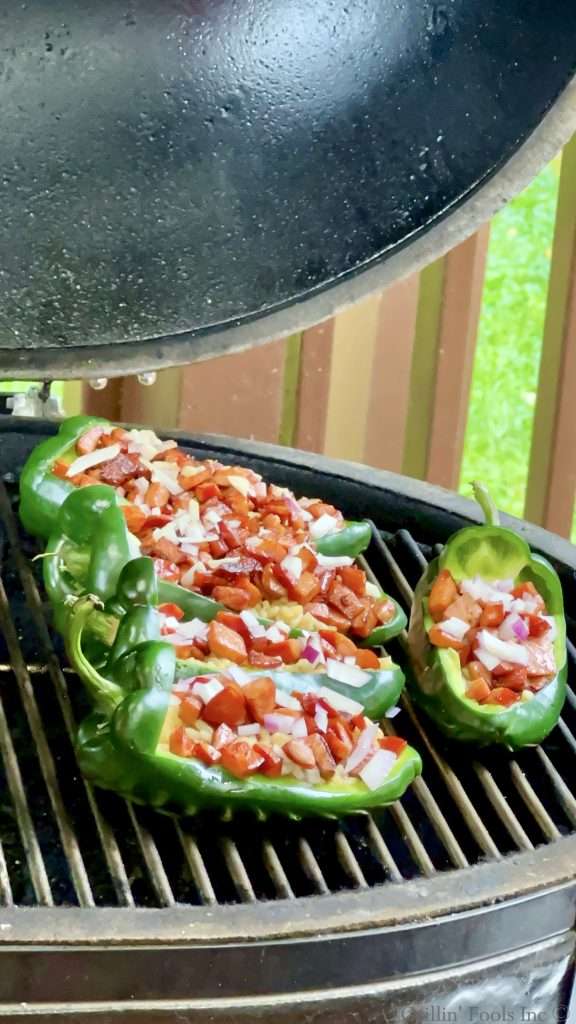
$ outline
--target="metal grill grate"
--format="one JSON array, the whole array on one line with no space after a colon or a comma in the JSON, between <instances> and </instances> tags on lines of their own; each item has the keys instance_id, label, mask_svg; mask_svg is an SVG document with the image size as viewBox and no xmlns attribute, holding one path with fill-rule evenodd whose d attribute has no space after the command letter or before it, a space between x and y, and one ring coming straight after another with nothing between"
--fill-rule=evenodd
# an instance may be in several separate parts
<instances>
[{"instance_id":1,"label":"metal grill grate","mask_svg":"<svg viewBox=\"0 0 576 1024\"><path fill-rule=\"evenodd\" d=\"M153 907L281 900L375 886L457 869L548 843L576 830L575 765L576 698L571 690L562 721L543 747L510 757L504 752L475 759L450 747L418 719L405 696L399 731L422 751L425 764L424 776L390 810L334 823L322 821L258 823L248 816L226 824L205 816L179 822L127 804L112 794L95 791L80 777L73 754L75 723L86 709L81 687L66 667L60 642L49 633L32 543L19 535L10 487L0 489L0 565L3 573L0 588L0 903L6 906L130 906ZM367 570L408 607L414 585L432 552L421 547L405 529L385 537L374 528ZM389 648L394 657L405 664L404 637ZM570 665L574 673L576 650L569 643Z\"/></svg>"}]
</instances>

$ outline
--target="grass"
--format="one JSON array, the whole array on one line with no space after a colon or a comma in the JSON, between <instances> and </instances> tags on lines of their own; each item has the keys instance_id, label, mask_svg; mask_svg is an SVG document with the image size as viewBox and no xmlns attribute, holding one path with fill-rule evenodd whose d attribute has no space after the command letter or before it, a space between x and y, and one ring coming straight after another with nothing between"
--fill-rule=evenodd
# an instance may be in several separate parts
<instances>
[{"instance_id":1,"label":"grass","mask_svg":"<svg viewBox=\"0 0 576 1024\"><path fill-rule=\"evenodd\" d=\"M469 496L469 481L479 478L489 487L498 506L507 513L522 516L523 511L541 350L559 174L559 161L554 161L525 190L493 219L477 349L475 360L460 486L460 491Z\"/></svg>"}]
</instances>

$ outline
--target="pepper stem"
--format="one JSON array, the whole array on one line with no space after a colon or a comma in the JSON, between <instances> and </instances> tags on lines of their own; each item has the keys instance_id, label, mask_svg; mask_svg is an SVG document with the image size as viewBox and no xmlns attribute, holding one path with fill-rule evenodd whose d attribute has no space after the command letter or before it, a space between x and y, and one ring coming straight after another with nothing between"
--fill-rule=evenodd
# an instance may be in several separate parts
<instances>
[{"instance_id":1,"label":"pepper stem","mask_svg":"<svg viewBox=\"0 0 576 1024\"><path fill-rule=\"evenodd\" d=\"M498 510L486 487L480 481L474 481L471 485L473 490L475 499L480 506L484 514L486 525L500 527L500 518Z\"/></svg>"},{"instance_id":2,"label":"pepper stem","mask_svg":"<svg viewBox=\"0 0 576 1024\"><path fill-rule=\"evenodd\" d=\"M95 669L85 655L82 649L82 636L90 617L95 609L95 601L88 596L76 602L71 611L66 643L67 653L72 666L80 677L95 703L107 713L111 713L125 696L123 689L119 686L103 676Z\"/></svg>"}]
</instances>

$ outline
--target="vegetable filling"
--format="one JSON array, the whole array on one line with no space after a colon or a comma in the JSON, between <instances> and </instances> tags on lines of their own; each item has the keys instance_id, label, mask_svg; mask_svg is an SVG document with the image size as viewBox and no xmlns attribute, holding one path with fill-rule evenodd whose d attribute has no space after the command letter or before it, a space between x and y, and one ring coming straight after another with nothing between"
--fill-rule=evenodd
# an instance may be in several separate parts
<instances>
[{"instance_id":1,"label":"vegetable filling","mask_svg":"<svg viewBox=\"0 0 576 1024\"><path fill-rule=\"evenodd\" d=\"M238 779L257 774L273 778L286 777L312 785L360 780L368 790L379 789L407 745L406 741L395 736L385 736L380 727L364 716L362 704L326 689L319 693L286 692L276 687L271 677L236 672L183 679L172 690L173 708L162 740L172 754L186 758L195 758L207 765L217 765Z\"/></svg>"},{"instance_id":2,"label":"vegetable filling","mask_svg":"<svg viewBox=\"0 0 576 1024\"><path fill-rule=\"evenodd\" d=\"M436 647L455 650L459 656L466 687L466 697L481 704L507 706L529 699L555 677L557 670L554 649L556 629L553 617L547 614L545 601L531 581L516 583L512 580L487 581L479 577L456 581L449 570L444 569L437 576L432 586L428 600L428 611L434 623L428 630L429 642Z\"/></svg>"}]
</instances>

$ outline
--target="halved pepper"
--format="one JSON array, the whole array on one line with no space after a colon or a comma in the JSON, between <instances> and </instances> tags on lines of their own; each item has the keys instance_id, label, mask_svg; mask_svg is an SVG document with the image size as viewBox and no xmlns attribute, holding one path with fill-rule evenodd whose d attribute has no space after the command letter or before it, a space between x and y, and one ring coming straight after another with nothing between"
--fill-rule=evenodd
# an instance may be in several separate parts
<instances>
[{"instance_id":1,"label":"halved pepper","mask_svg":"<svg viewBox=\"0 0 576 1024\"><path fill-rule=\"evenodd\" d=\"M274 812L296 818L313 815L336 816L383 806L397 800L421 770L421 758L411 746L404 749L379 788L371 790L358 779L333 779L315 786L292 777L271 778L259 774L240 780L218 765L209 766L194 758L183 758L170 752L166 743L161 742L167 717L172 705L171 690L180 672L171 645L153 640L144 641L120 654L102 675L89 663L81 647L84 627L94 605L87 599L78 602L71 620L67 647L70 660L92 697L97 709L80 725L77 741L78 762L85 776L97 785L117 792L133 801L148 804L167 813L192 814L202 809L215 808L226 816L239 809L251 810L262 818ZM316 677L291 676L287 673L271 673L275 685L288 691L305 690L317 687ZM141 617L143 636L154 627ZM368 700L365 709L378 708L377 702ZM362 702L359 689L353 688L354 699Z\"/></svg>"},{"instance_id":2,"label":"halved pepper","mask_svg":"<svg viewBox=\"0 0 576 1024\"><path fill-rule=\"evenodd\" d=\"M475 495L485 514L486 524L462 529L449 540L439 558L433 560L416 587L409 631L409 646L413 672L408 674L407 686L415 701L447 736L462 741L482 744L502 744L513 750L542 742L558 721L566 695L566 633L561 582L554 568L542 556L532 553L526 542L510 529L500 527L498 513L481 484L474 484ZM557 674L542 689L506 707L476 701L466 696L467 684L462 672L458 653L452 649L442 649L429 643L428 633L434 623L428 608L428 598L434 581L441 570L448 570L456 582L478 576L487 581L511 579L517 584L532 582L543 598L556 626L554 646Z\"/></svg>"}]
</instances>

